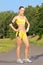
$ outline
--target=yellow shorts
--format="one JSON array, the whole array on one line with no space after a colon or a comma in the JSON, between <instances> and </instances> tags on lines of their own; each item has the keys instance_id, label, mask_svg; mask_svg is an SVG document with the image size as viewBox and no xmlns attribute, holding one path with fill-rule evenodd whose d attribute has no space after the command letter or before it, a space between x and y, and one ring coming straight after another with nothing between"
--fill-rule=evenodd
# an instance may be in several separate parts
<instances>
[{"instance_id":1,"label":"yellow shorts","mask_svg":"<svg viewBox=\"0 0 43 65\"><path fill-rule=\"evenodd\" d=\"M17 36L20 37L21 39L26 38L27 38L26 32L21 30L22 31L16 32L16 38Z\"/></svg>"}]
</instances>

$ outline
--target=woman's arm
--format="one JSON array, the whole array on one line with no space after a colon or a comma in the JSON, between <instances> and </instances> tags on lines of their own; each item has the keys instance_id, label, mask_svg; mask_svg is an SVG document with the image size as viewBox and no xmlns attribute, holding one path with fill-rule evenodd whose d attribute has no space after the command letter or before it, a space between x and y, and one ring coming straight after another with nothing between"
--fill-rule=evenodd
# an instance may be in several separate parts
<instances>
[{"instance_id":1,"label":"woman's arm","mask_svg":"<svg viewBox=\"0 0 43 65\"><path fill-rule=\"evenodd\" d=\"M18 29L15 29L13 25L12 24L17 20L17 16L15 16L9 25L14 31L18 31Z\"/></svg>"},{"instance_id":2,"label":"woman's arm","mask_svg":"<svg viewBox=\"0 0 43 65\"><path fill-rule=\"evenodd\" d=\"M27 18L25 16L26 22L28 25L26 31L27 33L29 30L30 24Z\"/></svg>"}]
</instances>

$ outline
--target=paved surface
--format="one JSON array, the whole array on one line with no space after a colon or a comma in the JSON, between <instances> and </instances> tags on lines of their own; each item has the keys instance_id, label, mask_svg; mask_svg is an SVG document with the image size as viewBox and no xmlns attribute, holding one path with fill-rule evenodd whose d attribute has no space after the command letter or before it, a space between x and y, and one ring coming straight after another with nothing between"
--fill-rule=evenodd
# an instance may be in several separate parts
<instances>
[{"instance_id":1,"label":"paved surface","mask_svg":"<svg viewBox=\"0 0 43 65\"><path fill-rule=\"evenodd\" d=\"M25 63L21 65L43 65L43 46L38 46L30 45L30 47L29 58L34 62L30 63ZM17 57L16 56L16 49L17 48L13 49L10 51L6 53L0 54L0 65L19 65L21 64L17 64L16 61ZM25 57L24 56L24 50L25 46L23 45L22 44L21 53L21 58Z\"/></svg>"}]
</instances>

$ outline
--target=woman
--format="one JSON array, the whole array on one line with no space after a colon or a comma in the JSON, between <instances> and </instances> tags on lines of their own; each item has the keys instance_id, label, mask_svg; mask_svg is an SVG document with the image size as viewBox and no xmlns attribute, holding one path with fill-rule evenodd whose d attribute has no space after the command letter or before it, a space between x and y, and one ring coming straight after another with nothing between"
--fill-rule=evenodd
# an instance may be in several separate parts
<instances>
[{"instance_id":1,"label":"woman","mask_svg":"<svg viewBox=\"0 0 43 65\"><path fill-rule=\"evenodd\" d=\"M9 24L11 28L15 31L16 31L16 36L17 48L17 62L21 63L26 62L32 62L32 61L28 59L29 46L28 38L27 37L26 32L28 32L30 25L30 24L27 19L24 15L25 8L22 6L20 6L19 9L18 15L14 17L11 23ZM22 42L23 41L25 45L25 58L22 60L21 61L20 54L20 50ZM15 29L12 24L12 23L16 22L18 26L18 29ZM25 23L29 24L28 25L26 31L25 28Z\"/></svg>"}]
</instances>

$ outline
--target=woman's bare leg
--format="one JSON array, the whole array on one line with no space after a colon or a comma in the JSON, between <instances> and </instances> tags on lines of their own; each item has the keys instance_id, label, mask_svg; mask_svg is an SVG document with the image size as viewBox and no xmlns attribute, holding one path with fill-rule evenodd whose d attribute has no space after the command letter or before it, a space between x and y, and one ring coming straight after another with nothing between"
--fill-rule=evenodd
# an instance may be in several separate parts
<instances>
[{"instance_id":1,"label":"woman's bare leg","mask_svg":"<svg viewBox=\"0 0 43 65\"><path fill-rule=\"evenodd\" d=\"M20 50L22 41L20 37L18 37L16 38L17 46L17 58L20 59Z\"/></svg>"},{"instance_id":2,"label":"woman's bare leg","mask_svg":"<svg viewBox=\"0 0 43 65\"><path fill-rule=\"evenodd\" d=\"M28 38L24 38L23 41L25 45L25 59L27 59L28 58L29 46Z\"/></svg>"}]
</instances>

